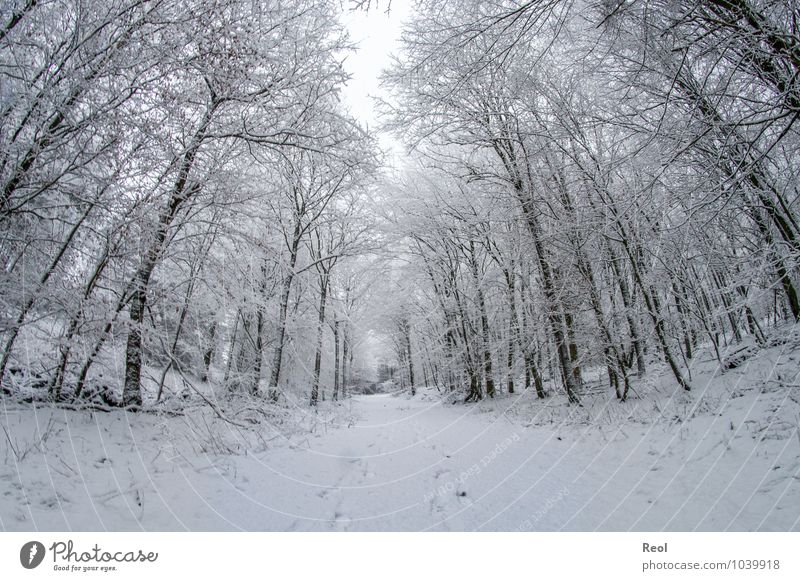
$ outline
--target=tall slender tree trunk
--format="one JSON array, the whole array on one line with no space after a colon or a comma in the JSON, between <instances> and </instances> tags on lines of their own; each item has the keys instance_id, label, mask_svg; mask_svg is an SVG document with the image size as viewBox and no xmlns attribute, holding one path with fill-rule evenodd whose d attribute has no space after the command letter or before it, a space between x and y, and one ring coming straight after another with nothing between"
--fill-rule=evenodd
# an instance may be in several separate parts
<instances>
[{"instance_id":1,"label":"tall slender tree trunk","mask_svg":"<svg viewBox=\"0 0 800 581\"><path fill-rule=\"evenodd\" d=\"M513 144L519 141L513 138L514 133L511 128L507 127L508 138L494 140L493 148L507 170L513 190L520 204L524 220L533 243L541 275L541 283L546 302L550 331L554 341L562 374L564 388L570 403L580 404L579 392L581 388L581 383L574 370L567 337L563 308L557 292L553 270L542 240L542 231L530 191L526 188L522 173L522 166L517 157L517 150Z\"/></svg>"},{"instance_id":2,"label":"tall slender tree trunk","mask_svg":"<svg viewBox=\"0 0 800 581\"><path fill-rule=\"evenodd\" d=\"M294 227L292 243L290 250L289 265L288 271L283 281L279 310L279 316L277 328L276 344L271 369L271 375L269 385L269 396L274 402L278 397L278 389L286 331L288 310L291 287L295 274L295 268L297 260L301 235L301 223L297 217Z\"/></svg>"},{"instance_id":3,"label":"tall slender tree trunk","mask_svg":"<svg viewBox=\"0 0 800 581\"><path fill-rule=\"evenodd\" d=\"M670 368L679 386L687 391L691 391L691 386L684 376L677 364L670 348L657 294L654 289L646 287L639 261L639 253L634 249L632 240L629 235L623 219L619 214L615 203L611 196L610 192L606 191L604 195L607 199L606 206L611 210L617 230L620 236L620 242L630 265L635 285L640 291L645 302L646 309L651 319L665 362Z\"/></svg>"},{"instance_id":4,"label":"tall slender tree trunk","mask_svg":"<svg viewBox=\"0 0 800 581\"><path fill-rule=\"evenodd\" d=\"M334 384L332 398L334 402L338 400L340 385L340 334L339 327L340 321L335 319L333 328L334 338Z\"/></svg>"},{"instance_id":5,"label":"tall slender tree trunk","mask_svg":"<svg viewBox=\"0 0 800 581\"><path fill-rule=\"evenodd\" d=\"M638 315L635 310L635 306L631 294L627 279L625 277L620 264L620 259L612 247L609 240L607 245L610 255L612 267L619 289L625 311L625 315L637 366L637 375L642 378L646 372L646 368Z\"/></svg>"},{"instance_id":6,"label":"tall slender tree trunk","mask_svg":"<svg viewBox=\"0 0 800 581\"><path fill-rule=\"evenodd\" d=\"M581 385L578 378L575 374L564 325L564 320L554 284L551 267L545 254L544 247L541 240L539 223L528 201L522 199L523 212L535 247L542 277L542 289L547 299L548 316L551 332L555 343L565 389L568 399L570 403L579 404L580 400L578 395Z\"/></svg>"},{"instance_id":7,"label":"tall slender tree trunk","mask_svg":"<svg viewBox=\"0 0 800 581\"><path fill-rule=\"evenodd\" d=\"M572 365L574 378L577 385L582 385L582 375L581 368L579 364L579 358L577 342L575 332L574 318L570 309L565 308L563 312L564 320L567 332L567 336L569 343L569 355Z\"/></svg>"},{"instance_id":8,"label":"tall slender tree trunk","mask_svg":"<svg viewBox=\"0 0 800 581\"><path fill-rule=\"evenodd\" d=\"M142 347L144 320L149 284L159 257L164 247L168 232L180 208L199 189L189 185L189 176L194 166L196 158L219 102L213 94L211 102L183 157L176 181L172 189L167 206L160 216L154 234L145 249L143 259L133 277L133 290L129 313L130 326L127 339L126 354L125 381L123 391L123 406L136 408L142 406L141 379L141 371L143 359Z\"/></svg>"},{"instance_id":9,"label":"tall slender tree trunk","mask_svg":"<svg viewBox=\"0 0 800 581\"><path fill-rule=\"evenodd\" d=\"M267 286L267 264L265 259L262 263L260 271L261 277L261 281L259 287L260 295L256 304L256 330L254 372L254 376L251 391L253 395L258 395L261 379L261 375L263 363L263 344L264 310L264 303L267 298L266 294Z\"/></svg>"},{"instance_id":10,"label":"tall slender tree trunk","mask_svg":"<svg viewBox=\"0 0 800 581\"><path fill-rule=\"evenodd\" d=\"M617 398L624 402L627 398L629 389L629 381L623 355L622 357L613 338L606 319L599 290L596 281L593 266L579 253L578 258L578 268L583 274L589 287L589 295L590 303L595 314L596 321L601 334L610 380L614 388ZM622 378L624 386L621 392L619 388L618 378Z\"/></svg>"},{"instance_id":11,"label":"tall slender tree trunk","mask_svg":"<svg viewBox=\"0 0 800 581\"><path fill-rule=\"evenodd\" d=\"M470 239L469 246L469 252L470 264L476 291L481 327L481 347L486 389L486 395L493 398L495 395L491 350L490 330L486 308L485 299L481 283L479 276L474 241Z\"/></svg>"},{"instance_id":12,"label":"tall slender tree trunk","mask_svg":"<svg viewBox=\"0 0 800 581\"><path fill-rule=\"evenodd\" d=\"M347 387L349 379L348 373L349 371L349 365L352 355L350 352L350 338L348 328L348 324L345 324L343 332L342 343L342 367L341 398L344 400L347 396Z\"/></svg>"},{"instance_id":13,"label":"tall slender tree trunk","mask_svg":"<svg viewBox=\"0 0 800 581\"><path fill-rule=\"evenodd\" d=\"M404 318L402 324L403 325L404 337L405 358L407 359L410 388L412 397L416 394L416 389L412 356L411 339L411 332L408 320Z\"/></svg>"},{"instance_id":14,"label":"tall slender tree trunk","mask_svg":"<svg viewBox=\"0 0 800 581\"><path fill-rule=\"evenodd\" d=\"M258 396L263 362L263 341L264 313L262 305L258 305L256 316L256 328L254 368L251 390L252 395Z\"/></svg>"},{"instance_id":15,"label":"tall slender tree trunk","mask_svg":"<svg viewBox=\"0 0 800 581\"><path fill-rule=\"evenodd\" d=\"M449 306L446 300L446 288L445 284L439 284L428 262L426 260L426 269L433 286L434 293L441 309L445 321L444 342L444 367L447 378L447 385L450 392L456 390L456 383L454 370L455 350L456 343L455 334L455 323ZM426 255L422 252L423 260Z\"/></svg>"},{"instance_id":16,"label":"tall slender tree trunk","mask_svg":"<svg viewBox=\"0 0 800 581\"><path fill-rule=\"evenodd\" d=\"M507 342L507 390L509 394L515 393L514 376L514 359L515 347L521 343L520 338L520 333L519 322L517 313L516 300L515 275L512 264L511 269L504 270L504 274L506 279L509 305L509 322Z\"/></svg>"},{"instance_id":17,"label":"tall slender tree trunk","mask_svg":"<svg viewBox=\"0 0 800 581\"><path fill-rule=\"evenodd\" d=\"M743 308L745 312L746 320L748 331L754 338L758 345L762 346L762 347L766 345L766 339L762 330L750 306L746 303L748 295L748 291L744 285L739 285L736 290L740 296L742 301L745 302Z\"/></svg>"},{"instance_id":18,"label":"tall slender tree trunk","mask_svg":"<svg viewBox=\"0 0 800 581\"><path fill-rule=\"evenodd\" d=\"M321 370L321 362L323 343L323 336L325 317L325 308L327 299L328 283L328 277L327 273L320 274L320 291L319 314L317 332L317 339L310 403L311 406L316 406L318 402Z\"/></svg>"},{"instance_id":19,"label":"tall slender tree trunk","mask_svg":"<svg viewBox=\"0 0 800 581\"><path fill-rule=\"evenodd\" d=\"M460 332L464 347L462 351L462 356L464 363L465 370L469 378L469 390L464 402L477 401L483 399L483 394L482 387L477 374L475 361L470 344L470 335L467 330L466 326L467 322L467 315L460 298L459 290L455 287L454 294L457 307L457 318L460 322Z\"/></svg>"},{"instance_id":20,"label":"tall slender tree trunk","mask_svg":"<svg viewBox=\"0 0 800 581\"><path fill-rule=\"evenodd\" d=\"M525 369L525 385L526 389L530 388L532 376L537 398L542 399L546 398L546 393L544 389L543 380L537 364L537 356L538 347L533 349L532 345L534 342L530 336L528 330L531 326L528 321L529 316L525 301L527 294L527 287L524 275L521 279L520 293L522 309L520 319L521 324L520 331L520 346L522 350L523 358Z\"/></svg>"},{"instance_id":21,"label":"tall slender tree trunk","mask_svg":"<svg viewBox=\"0 0 800 581\"><path fill-rule=\"evenodd\" d=\"M778 251L770 224L777 230L782 239L794 253L800 251L800 243L797 239L795 222L791 211L784 214L779 206L788 209L778 189L773 185L774 181L768 174L762 160L754 155L760 154L754 144L747 144L723 119L711 101L702 93L701 86L687 67L680 67L675 79L675 86L696 104L698 110L702 115L702 121L712 128L730 131L736 139L731 140L729 135L721 137L717 154L722 161L716 160L716 165L733 183L769 250L776 276L784 290L794 321L800 320L800 298L790 273ZM778 198L780 204L776 204L770 194ZM762 212L766 213L769 222L763 217ZM740 168L747 168L743 176ZM737 10L745 3L738 3ZM726 143L735 143L731 147Z\"/></svg>"},{"instance_id":22,"label":"tall slender tree trunk","mask_svg":"<svg viewBox=\"0 0 800 581\"><path fill-rule=\"evenodd\" d=\"M207 342L208 345L203 354L203 367L202 382L209 382L211 364L213 359L214 351L214 343L217 331L218 324L215 320L210 327Z\"/></svg>"}]
</instances>

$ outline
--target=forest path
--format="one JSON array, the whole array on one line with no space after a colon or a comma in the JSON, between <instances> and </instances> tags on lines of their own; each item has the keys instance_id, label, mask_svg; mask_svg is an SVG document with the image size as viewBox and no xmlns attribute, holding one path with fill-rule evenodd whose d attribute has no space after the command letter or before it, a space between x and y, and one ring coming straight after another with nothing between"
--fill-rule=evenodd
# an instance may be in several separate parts
<instances>
[{"instance_id":1,"label":"forest path","mask_svg":"<svg viewBox=\"0 0 800 581\"><path fill-rule=\"evenodd\" d=\"M465 406L441 403L436 393L410 398L406 395L357 396L338 405L336 426L322 422L332 403L322 404L315 430L257 453L215 454L201 452L209 443L201 439L187 448L177 419L134 414L91 414L50 410L8 412L4 419L24 444L28 427L55 425L47 444L32 450L20 470L8 453L0 467L0 528L7 530L391 530L721 530L797 530L800 517L800 456L794 431L757 441L746 429L749 417L761 417L771 402L738 397L726 414L698 417L689 422L600 426L546 422L547 407L532 400L530 392ZM238 436L228 425L231 433L212 436L230 442ZM526 427L532 411L540 415L537 425Z\"/></svg>"},{"instance_id":2,"label":"forest path","mask_svg":"<svg viewBox=\"0 0 800 581\"><path fill-rule=\"evenodd\" d=\"M270 455L270 465L278 479L293 483L297 517L288 528L295 530L467 530L486 528L509 528L509 510L515 513L515 527L523 526L526 519L538 510L535 498L566 500L567 494L563 492L565 472L557 468L558 446L545 453L543 449L557 441L557 435L538 444L543 454L526 463L519 455L531 458L530 454L519 447L525 430L499 415L489 413L490 406L452 406L436 400L410 399L406 396L372 395L352 398L354 424L311 438L307 447L297 449L295 455L287 456L280 452ZM281 489L281 484L276 482L273 490ZM524 507L514 506L522 499Z\"/></svg>"},{"instance_id":3,"label":"forest path","mask_svg":"<svg viewBox=\"0 0 800 581\"><path fill-rule=\"evenodd\" d=\"M796 477L800 462L795 438L760 444L741 431L731 434L729 424L744 422L739 413L753 413L752 401L731 409L731 417L702 417L685 425L631 424L616 426L563 425L546 423L546 406L536 406L529 392L465 406L443 403L435 392L413 398L403 395L355 396L351 401L353 422L307 439L301 448L273 450L263 455L263 472L249 480L259 484L248 501L261 503L259 511L247 510L247 521L232 520L245 528L280 530L596 530L725 530L758 529L764 521L787 530L798 527L797 503L800 491ZM540 426L524 427L521 417L532 417L522 407L534 404Z\"/></svg>"}]
</instances>

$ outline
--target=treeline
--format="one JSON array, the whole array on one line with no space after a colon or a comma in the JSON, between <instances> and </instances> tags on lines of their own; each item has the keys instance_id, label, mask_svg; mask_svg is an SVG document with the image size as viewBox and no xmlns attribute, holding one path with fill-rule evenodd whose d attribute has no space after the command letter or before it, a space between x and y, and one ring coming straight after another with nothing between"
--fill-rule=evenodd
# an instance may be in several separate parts
<instances>
[{"instance_id":1,"label":"treeline","mask_svg":"<svg viewBox=\"0 0 800 581\"><path fill-rule=\"evenodd\" d=\"M799 318L798 119L800 112L800 11L796 2L763 0L563 2L559 0L423 1L404 32L402 53L384 78L395 94L385 108L390 124L416 152L419 168L407 171L396 193L396 226L405 238L408 277L415 277L419 290L406 294L395 318L396 352L408 382L415 374L473 400L526 386L545 398L548 379L574 403L579 402L590 370L602 369L601 381L623 401L652 364L669 369L679 389L691 390L691 365L700 344L709 344L722 366L732 343L766 344L771 328Z\"/></svg>"},{"instance_id":2,"label":"treeline","mask_svg":"<svg viewBox=\"0 0 800 581\"><path fill-rule=\"evenodd\" d=\"M295 379L311 386L311 402L315 403L321 383L323 343L336 333L336 382L351 359L347 310L352 308L356 277L341 265L371 238L365 204L378 159L373 141L341 106L339 92L347 78L341 60L351 47L340 20L341 3L323 0L13 0L0 7L0 332L0 378L3 394L57 400L100 394L106 401L136 407L171 394L169 377L184 377L186 389L210 378L231 390L277 397Z\"/></svg>"}]
</instances>

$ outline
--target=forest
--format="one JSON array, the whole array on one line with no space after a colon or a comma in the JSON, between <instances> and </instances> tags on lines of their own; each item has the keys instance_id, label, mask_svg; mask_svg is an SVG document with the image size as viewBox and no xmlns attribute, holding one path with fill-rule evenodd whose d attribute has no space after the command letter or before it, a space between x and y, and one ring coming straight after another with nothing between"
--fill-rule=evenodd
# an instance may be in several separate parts
<instances>
[{"instance_id":1,"label":"forest","mask_svg":"<svg viewBox=\"0 0 800 581\"><path fill-rule=\"evenodd\" d=\"M378 126L368 127L341 95L349 81L348 56L357 49L343 20L351 11L390 14L401 0L10 0L0 3L0 397L5 410L84 411L182 417L200 407L233 429L250 429L294 415L340 414L358 393L381 391L453 405L464 413L488 402L524 399L532 412L557 407L562 419L601 406L619 420L659 398L700 398L710 381L779 352L780 371L765 379L788 406L798 406L800 290L800 3L781 0L415 0L382 78ZM401 156L386 150L386 135L400 145ZM9 427L4 442L20 456Z\"/></svg>"}]
</instances>

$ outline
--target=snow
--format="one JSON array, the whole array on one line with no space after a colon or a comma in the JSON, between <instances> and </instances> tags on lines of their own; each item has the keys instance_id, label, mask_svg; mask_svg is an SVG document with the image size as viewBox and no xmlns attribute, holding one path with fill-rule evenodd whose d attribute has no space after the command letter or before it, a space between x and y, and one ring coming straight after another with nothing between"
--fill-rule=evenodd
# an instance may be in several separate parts
<instances>
[{"instance_id":1,"label":"snow","mask_svg":"<svg viewBox=\"0 0 800 581\"><path fill-rule=\"evenodd\" d=\"M739 531L800 529L800 417L798 381L800 349L792 343L760 351L734 370L723 373L707 353L699 355L692 369L694 392L677 392L669 374L657 370L636 385L638 396L621 405L606 393L584 398L584 406L567 406L560 396L538 402L530 391L470 405L445 403L432 388L421 389L415 398L398 393L354 397L343 403L324 402L315 414L301 405L276 408L265 422L244 428L221 420L207 405L189 407L183 415L92 411L3 403L0 455L0 526L5 530L104 530L435 531L494 530L528 531L663 530Z\"/></svg>"}]
</instances>

